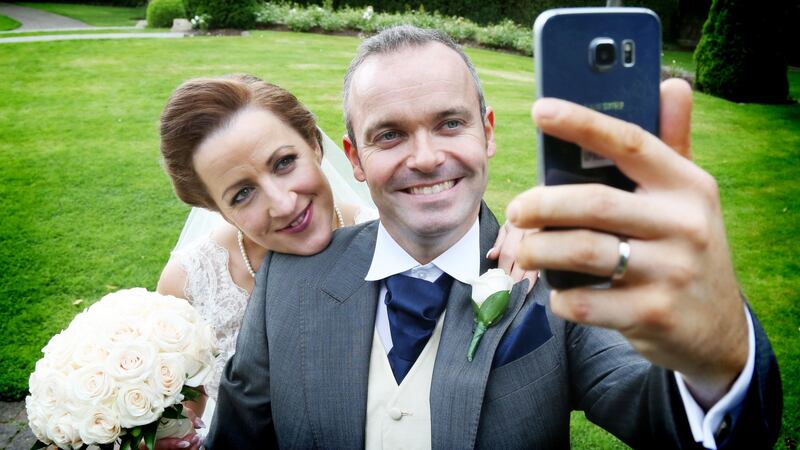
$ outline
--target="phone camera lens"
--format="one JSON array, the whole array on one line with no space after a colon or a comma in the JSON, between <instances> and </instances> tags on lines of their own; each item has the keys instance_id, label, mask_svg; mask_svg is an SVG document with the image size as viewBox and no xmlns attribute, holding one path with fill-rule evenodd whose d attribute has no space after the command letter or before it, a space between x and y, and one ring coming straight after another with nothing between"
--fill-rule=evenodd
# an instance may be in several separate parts
<instances>
[{"instance_id":1,"label":"phone camera lens","mask_svg":"<svg viewBox=\"0 0 800 450\"><path fill-rule=\"evenodd\" d=\"M591 42L589 51L590 57L590 62L593 68L600 71L608 70L614 63L616 59L616 49L614 41L609 38L596 38Z\"/></svg>"}]
</instances>

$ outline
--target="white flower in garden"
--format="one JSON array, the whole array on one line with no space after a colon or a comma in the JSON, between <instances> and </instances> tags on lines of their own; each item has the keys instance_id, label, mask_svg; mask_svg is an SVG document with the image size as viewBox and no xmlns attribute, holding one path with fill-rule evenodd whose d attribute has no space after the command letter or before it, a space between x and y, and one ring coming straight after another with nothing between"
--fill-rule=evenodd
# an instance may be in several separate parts
<instances>
[{"instance_id":1,"label":"white flower in garden","mask_svg":"<svg viewBox=\"0 0 800 450\"><path fill-rule=\"evenodd\" d=\"M179 353L160 355L155 366L153 378L154 383L159 392L165 397L168 403L174 402L179 394L186 380L186 375L183 356Z\"/></svg>"},{"instance_id":2,"label":"white flower in garden","mask_svg":"<svg viewBox=\"0 0 800 450\"><path fill-rule=\"evenodd\" d=\"M78 368L103 362L109 356L109 343L104 339L94 338L96 339L89 339L79 340L75 345L72 357L72 362L75 367Z\"/></svg>"},{"instance_id":3,"label":"white flower in garden","mask_svg":"<svg viewBox=\"0 0 800 450\"><path fill-rule=\"evenodd\" d=\"M76 343L75 334L63 331L52 337L46 346L42 350L50 366L60 371L69 370L72 356Z\"/></svg>"},{"instance_id":4,"label":"white flower in garden","mask_svg":"<svg viewBox=\"0 0 800 450\"><path fill-rule=\"evenodd\" d=\"M194 428L190 419L168 419L162 418L160 420L156 435L156 439L185 436Z\"/></svg>"},{"instance_id":5,"label":"white flower in garden","mask_svg":"<svg viewBox=\"0 0 800 450\"><path fill-rule=\"evenodd\" d=\"M154 344L133 342L121 345L114 349L106 360L107 372L120 382L135 382L143 380L151 374L156 362L156 348Z\"/></svg>"},{"instance_id":6,"label":"white flower in garden","mask_svg":"<svg viewBox=\"0 0 800 450\"><path fill-rule=\"evenodd\" d=\"M122 387L117 394L116 404L120 417L120 423L123 428L127 428L151 423L160 418L164 408L162 404L161 398L149 384L145 383L139 383L136 385L130 385Z\"/></svg>"},{"instance_id":7,"label":"white flower in garden","mask_svg":"<svg viewBox=\"0 0 800 450\"><path fill-rule=\"evenodd\" d=\"M509 276L501 269L490 269L479 277L478 279L471 283L472 289L472 300L480 307L487 298L493 294L500 291L506 291L510 292L514 284L513 279Z\"/></svg>"},{"instance_id":8,"label":"white flower in garden","mask_svg":"<svg viewBox=\"0 0 800 450\"><path fill-rule=\"evenodd\" d=\"M370 5L371 6L367 6L363 14L362 13L362 18L366 20L370 20L372 18L374 14L374 10L372 6Z\"/></svg>"},{"instance_id":9,"label":"white flower in garden","mask_svg":"<svg viewBox=\"0 0 800 450\"><path fill-rule=\"evenodd\" d=\"M71 394L76 403L83 403L89 405L96 405L108 399L113 396L116 385L115 381L108 372L104 365L98 363L94 365L84 367L72 373L69 377L68 387L71 389Z\"/></svg>"},{"instance_id":10,"label":"white flower in garden","mask_svg":"<svg viewBox=\"0 0 800 450\"><path fill-rule=\"evenodd\" d=\"M79 429L79 434L83 442L104 443L110 443L117 439L121 432L120 422L118 414L111 408L100 405L96 405L88 410L80 424Z\"/></svg>"},{"instance_id":11,"label":"white flower in garden","mask_svg":"<svg viewBox=\"0 0 800 450\"><path fill-rule=\"evenodd\" d=\"M61 372L45 366L41 372L37 371L38 376L36 381L31 389L31 393L36 395L42 407L49 409L54 409L63 404L67 399L66 389L67 383L67 376Z\"/></svg>"}]
</instances>

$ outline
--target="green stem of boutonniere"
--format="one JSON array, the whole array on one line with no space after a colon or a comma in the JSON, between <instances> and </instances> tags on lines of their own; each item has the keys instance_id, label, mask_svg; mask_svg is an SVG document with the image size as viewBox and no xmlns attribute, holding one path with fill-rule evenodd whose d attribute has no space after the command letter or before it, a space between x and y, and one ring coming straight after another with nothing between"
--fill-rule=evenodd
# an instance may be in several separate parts
<instances>
[{"instance_id":1,"label":"green stem of boutonniere","mask_svg":"<svg viewBox=\"0 0 800 450\"><path fill-rule=\"evenodd\" d=\"M478 346L485 332L489 328L481 322L477 322L471 342L468 351L468 361L472 361Z\"/></svg>"},{"instance_id":2,"label":"green stem of boutonniere","mask_svg":"<svg viewBox=\"0 0 800 450\"><path fill-rule=\"evenodd\" d=\"M497 321L501 319L508 307L509 303L510 291L498 291L488 297L480 307L473 301L472 303L476 324L472 339L467 354L468 361L472 361L482 338L487 329L496 324Z\"/></svg>"}]
</instances>

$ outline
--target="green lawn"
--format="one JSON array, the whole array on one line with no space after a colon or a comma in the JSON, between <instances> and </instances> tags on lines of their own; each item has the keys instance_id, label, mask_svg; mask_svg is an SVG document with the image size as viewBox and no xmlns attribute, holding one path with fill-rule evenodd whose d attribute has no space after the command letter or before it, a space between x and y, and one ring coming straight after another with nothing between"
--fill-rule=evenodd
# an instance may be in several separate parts
<instances>
[{"instance_id":1,"label":"green lawn","mask_svg":"<svg viewBox=\"0 0 800 450\"><path fill-rule=\"evenodd\" d=\"M13 30L21 26L19 22L9 17L0 14L0 31L4 31Z\"/></svg>"},{"instance_id":2,"label":"green lawn","mask_svg":"<svg viewBox=\"0 0 800 450\"><path fill-rule=\"evenodd\" d=\"M25 395L27 379L42 346L80 310L107 292L123 287L142 286L153 289L189 209L175 198L159 164L157 121L168 94L183 80L196 76L250 72L291 90L319 116L320 125L335 139L344 133L340 109L341 79L359 41L351 37L256 31L249 37L200 37L176 40L66 41L0 45L0 58L7 69L0 73L0 289L0 398L18 399ZM800 227L800 106L741 105L696 93L693 136L696 160L719 179L728 231L741 284L771 338L781 365L785 393L784 438L796 442L800 439L800 367L797 350L800 345L800 263L797 258ZM500 214L514 194L536 184L535 135L529 116L534 91L531 59L487 50L468 50L482 76L489 104L496 109L498 153L492 162L487 203ZM624 448L577 413L573 415L573 446L577 448ZM800 72L790 72L793 94L800 98ZM687 61L686 55L667 52L663 59Z\"/></svg>"},{"instance_id":3,"label":"green lawn","mask_svg":"<svg viewBox=\"0 0 800 450\"><path fill-rule=\"evenodd\" d=\"M145 18L146 7L120 7L74 4L56 3L18 2L19 5L40 9L72 18L94 26L131 26L135 25L137 20L141 20Z\"/></svg>"}]
</instances>

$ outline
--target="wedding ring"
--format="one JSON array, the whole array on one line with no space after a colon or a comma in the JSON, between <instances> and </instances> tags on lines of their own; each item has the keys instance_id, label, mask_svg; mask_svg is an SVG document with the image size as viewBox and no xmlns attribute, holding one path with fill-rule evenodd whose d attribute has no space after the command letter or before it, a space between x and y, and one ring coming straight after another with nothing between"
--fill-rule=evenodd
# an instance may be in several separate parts
<instances>
[{"instance_id":1,"label":"wedding ring","mask_svg":"<svg viewBox=\"0 0 800 450\"><path fill-rule=\"evenodd\" d=\"M630 245L625 238L620 238L618 246L619 259L615 267L611 277L612 280L618 280L622 278L626 273L631 252L631 248Z\"/></svg>"}]
</instances>

